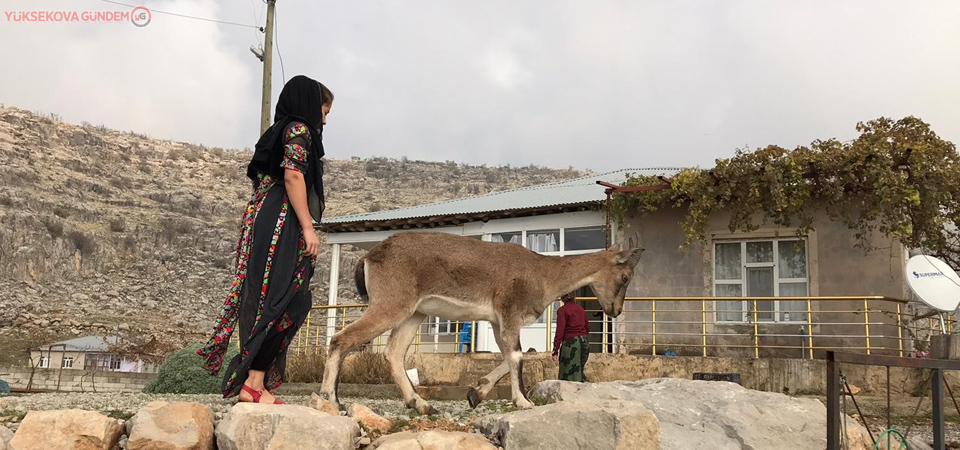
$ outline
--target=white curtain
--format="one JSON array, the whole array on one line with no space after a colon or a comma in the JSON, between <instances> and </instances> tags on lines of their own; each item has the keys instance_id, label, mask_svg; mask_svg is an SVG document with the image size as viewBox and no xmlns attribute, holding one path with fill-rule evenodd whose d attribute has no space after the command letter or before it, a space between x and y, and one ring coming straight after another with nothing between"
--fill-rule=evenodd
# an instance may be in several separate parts
<instances>
[{"instance_id":1,"label":"white curtain","mask_svg":"<svg viewBox=\"0 0 960 450\"><path fill-rule=\"evenodd\" d=\"M517 234L511 235L509 241L505 241L502 234L492 234L491 237L491 242L498 243L502 243L506 242L518 244L522 244L522 239L521 235Z\"/></svg>"},{"instance_id":2,"label":"white curtain","mask_svg":"<svg viewBox=\"0 0 960 450\"><path fill-rule=\"evenodd\" d=\"M527 248L536 252L555 252L559 251L559 244L556 232L545 232L541 233L533 232L528 232L527 237Z\"/></svg>"}]
</instances>

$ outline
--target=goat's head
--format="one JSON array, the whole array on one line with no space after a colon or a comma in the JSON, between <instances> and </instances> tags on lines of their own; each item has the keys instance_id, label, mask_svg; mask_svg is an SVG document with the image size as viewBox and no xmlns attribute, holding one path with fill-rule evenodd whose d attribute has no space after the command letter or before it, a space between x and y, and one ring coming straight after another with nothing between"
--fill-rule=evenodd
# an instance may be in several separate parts
<instances>
[{"instance_id":1,"label":"goat's head","mask_svg":"<svg viewBox=\"0 0 960 450\"><path fill-rule=\"evenodd\" d=\"M620 251L618 245L607 249L606 253L610 255L610 265L596 274L590 286L594 292L602 309L607 316L618 317L622 311L627 288L634 275L634 269L639 261L644 249L640 248Z\"/></svg>"}]
</instances>

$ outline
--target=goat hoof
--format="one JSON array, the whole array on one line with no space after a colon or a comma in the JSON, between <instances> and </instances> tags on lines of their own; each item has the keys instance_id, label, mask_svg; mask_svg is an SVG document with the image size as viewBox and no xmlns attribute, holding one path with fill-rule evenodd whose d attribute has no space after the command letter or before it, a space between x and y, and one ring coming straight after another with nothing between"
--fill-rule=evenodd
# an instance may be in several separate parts
<instances>
[{"instance_id":1,"label":"goat hoof","mask_svg":"<svg viewBox=\"0 0 960 450\"><path fill-rule=\"evenodd\" d=\"M431 404L425 403L418 403L415 409L421 415L434 415L439 414L439 411L435 409Z\"/></svg>"},{"instance_id":2,"label":"goat hoof","mask_svg":"<svg viewBox=\"0 0 960 450\"><path fill-rule=\"evenodd\" d=\"M532 407L536 406L531 402L525 399L520 399L515 402L515 404L517 408L522 410L534 408Z\"/></svg>"},{"instance_id":3,"label":"goat hoof","mask_svg":"<svg viewBox=\"0 0 960 450\"><path fill-rule=\"evenodd\" d=\"M467 399L471 409L475 409L481 402L481 399L479 393L475 388L471 388L467 395Z\"/></svg>"}]
</instances>

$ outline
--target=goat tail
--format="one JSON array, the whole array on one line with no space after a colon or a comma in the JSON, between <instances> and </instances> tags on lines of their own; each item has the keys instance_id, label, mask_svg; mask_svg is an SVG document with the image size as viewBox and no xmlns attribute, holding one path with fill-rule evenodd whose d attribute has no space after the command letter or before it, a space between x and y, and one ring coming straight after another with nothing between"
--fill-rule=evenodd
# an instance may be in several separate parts
<instances>
[{"instance_id":1,"label":"goat tail","mask_svg":"<svg viewBox=\"0 0 960 450\"><path fill-rule=\"evenodd\" d=\"M363 302L369 302L369 295L366 284L365 275L365 258L360 258L356 264L355 271L355 282L358 294Z\"/></svg>"}]
</instances>

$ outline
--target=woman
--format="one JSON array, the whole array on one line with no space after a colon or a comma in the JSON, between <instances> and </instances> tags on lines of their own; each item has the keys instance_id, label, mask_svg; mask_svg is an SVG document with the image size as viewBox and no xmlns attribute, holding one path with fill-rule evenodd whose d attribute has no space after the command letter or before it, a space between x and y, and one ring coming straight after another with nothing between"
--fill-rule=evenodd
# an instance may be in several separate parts
<instances>
[{"instance_id":1,"label":"woman","mask_svg":"<svg viewBox=\"0 0 960 450\"><path fill-rule=\"evenodd\" d=\"M260 137L246 174L253 182L253 193L242 218L241 233L237 248L235 279L230 292L218 317L213 336L198 353L205 358L204 367L216 376L219 371L238 320L242 350L228 365L222 383L223 397L239 396L240 402L281 403L269 392L280 385L284 373L287 347L306 317L313 303L309 286L320 245L311 221L319 221L324 207L322 129L333 102L333 93L320 83L304 76L295 76L284 86L276 106L275 123Z\"/></svg>"},{"instance_id":2,"label":"woman","mask_svg":"<svg viewBox=\"0 0 960 450\"><path fill-rule=\"evenodd\" d=\"M587 315L584 309L574 301L575 297L572 292L561 297L563 305L558 309L556 315L556 329L552 356L554 361L560 363L558 379L562 380L583 382L587 381L584 371L584 367L589 355L589 343L588 334L590 329Z\"/></svg>"}]
</instances>

